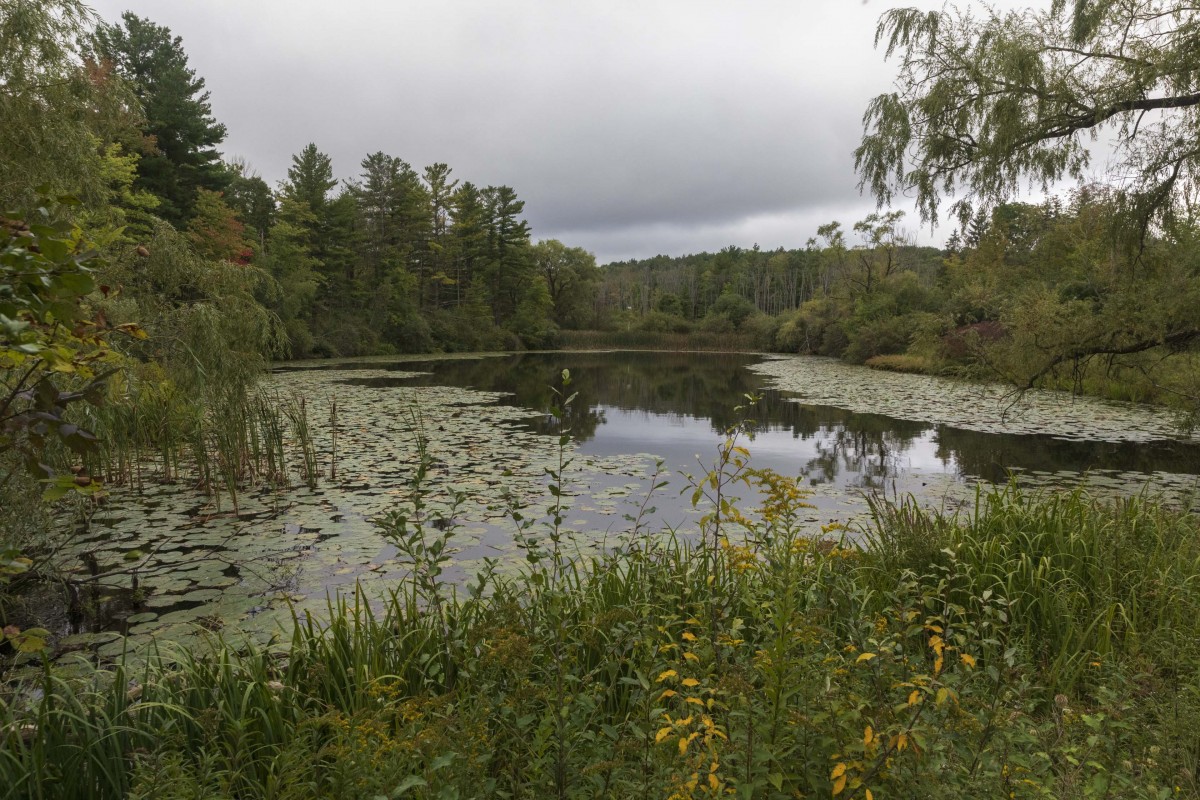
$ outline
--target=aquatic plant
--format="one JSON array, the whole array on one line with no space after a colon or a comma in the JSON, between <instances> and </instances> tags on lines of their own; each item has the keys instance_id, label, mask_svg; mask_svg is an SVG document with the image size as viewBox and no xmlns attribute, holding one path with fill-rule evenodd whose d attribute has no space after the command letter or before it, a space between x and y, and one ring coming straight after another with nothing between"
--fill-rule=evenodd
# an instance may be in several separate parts
<instances>
[{"instance_id":1,"label":"aquatic plant","mask_svg":"<svg viewBox=\"0 0 1200 800\"><path fill-rule=\"evenodd\" d=\"M1019 394L1004 384L975 383L956 379L875 370L822 358L802 357L771 357L749 369L770 378L772 387L795 393L797 401L815 405L832 405L862 413L883 414L901 419L923 421L968 430L1025 434L1047 434L1066 439L1086 439L1106 441L1146 441L1195 437L1181 433L1176 414L1167 409L1098 400L1053 390L1032 390Z\"/></svg>"},{"instance_id":2,"label":"aquatic plant","mask_svg":"<svg viewBox=\"0 0 1200 800\"><path fill-rule=\"evenodd\" d=\"M1136 797L1193 796L1196 734L1186 723L1200 708L1193 677L1194 653L1181 649L1170 663L1120 651L1088 655L1087 679L1055 689L1045 682L1055 668L1027 646L1020 598L985 585L965 544L914 570L898 562L896 543L859 549L803 524L805 493L793 479L763 470L747 475L764 500L743 514L747 536L692 547L648 534L632 547L554 565L551 540L545 540L546 571L496 577L489 593L440 592L440 612L431 607L436 570L417 571L379 605L362 591L331 600L324 613L298 613L290 638L265 649L214 642L206 649L161 653L138 671L115 668L68 678L46 669L30 688L8 687L0 713L0 778L20 796L89 797L186 797L220 794L249 797L537 795L586 796L895 796ZM914 518L912 509L880 507L879 526L977 534L1020 545L1013 519L1059 519L1068 512L1097 535L1115 525L1161 529L1153 537L1172 547L1196 520L1140 502L1120 507L1019 496L1008 489L982 501L974 519ZM1167 614L1161 622L1182 640L1195 622ZM440 533L432 527L423 545L428 559Z\"/></svg>"},{"instance_id":3,"label":"aquatic plant","mask_svg":"<svg viewBox=\"0 0 1200 800\"><path fill-rule=\"evenodd\" d=\"M568 372L552 394L553 445L536 458L546 482L540 510L507 478L523 571L501 572L486 560L476 583L459 592L460 549L471 545L465 497L476 481L469 467L441 459L433 444L457 443L491 459L483 439L444 429L464 395L444 392L445 402L356 434L384 436L409 458L378 522L398 552L386 592L364 583L318 604L297 598L287 636L256 644L229 625L216 636L171 615L158 651L140 652L116 669L42 667L0 693L0 780L35 798L52 780L59 797L524 796L835 796L1166 797L1195 791L1198 737L1189 722L1200 710L1197 667L1196 519L1143 497L1118 503L1027 493L1015 486L980 495L969 513L931 512L913 500L880 501L861 547L839 524L811 524L810 494L797 479L753 466L748 419L719 440L715 463L689 482L701 526L665 536L642 527L640 510L614 548L585 549L569 519L578 494L569 429L573 396ZM169 644L180 626L194 631L186 649ZM230 451L256 452L250 438ZM739 416L754 414L752 396Z\"/></svg>"}]
</instances>

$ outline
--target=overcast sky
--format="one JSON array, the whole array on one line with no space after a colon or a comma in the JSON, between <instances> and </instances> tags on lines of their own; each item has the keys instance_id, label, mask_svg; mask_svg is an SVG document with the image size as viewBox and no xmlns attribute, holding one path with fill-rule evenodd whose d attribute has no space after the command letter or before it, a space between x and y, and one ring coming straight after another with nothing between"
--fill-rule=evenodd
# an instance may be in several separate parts
<instances>
[{"instance_id":1,"label":"overcast sky","mask_svg":"<svg viewBox=\"0 0 1200 800\"><path fill-rule=\"evenodd\" d=\"M876 19L892 4L939 8L940 2L880 0L602 0L339 0L92 0L98 15L112 22L126 9L168 27L182 39L192 67L206 80L215 117L228 126L225 157L241 156L273 186L284 177L292 155L311 141L331 156L338 178L353 178L366 154L381 150L418 168L442 160L460 180L514 187L536 238L553 238L593 251L601 261L718 249L726 245L800 248L822 223L837 219L848 227L875 207L856 188L852 151L861 135L861 115L870 96L889 90L894 69L872 45ZM949 231L921 229L910 208L909 227L924 241L942 241Z\"/></svg>"}]
</instances>

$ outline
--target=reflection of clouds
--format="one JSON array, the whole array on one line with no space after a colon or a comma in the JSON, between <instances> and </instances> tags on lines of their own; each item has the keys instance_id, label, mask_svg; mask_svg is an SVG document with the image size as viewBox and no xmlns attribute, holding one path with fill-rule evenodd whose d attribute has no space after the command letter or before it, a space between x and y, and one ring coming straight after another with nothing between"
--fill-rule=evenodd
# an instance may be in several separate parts
<instances>
[{"instance_id":1,"label":"reflection of clouds","mask_svg":"<svg viewBox=\"0 0 1200 800\"><path fill-rule=\"evenodd\" d=\"M947 455L943 454L936 432L931 431L921 435L914 445L905 452L906 468L910 470L936 472L942 471L949 472L957 472L957 466L953 454Z\"/></svg>"},{"instance_id":2,"label":"reflection of clouds","mask_svg":"<svg viewBox=\"0 0 1200 800\"><path fill-rule=\"evenodd\" d=\"M798 433L789 426L775 424L761 428L751 437L742 438L742 443L751 453L751 466L759 468L770 468L784 475L800 475L817 484L834 483L849 488L882 488L887 481L904 473L950 473L955 471L954 460L939 456L937 439L931 430L914 436L881 431L852 431L840 425L821 425L811 433ZM715 430L711 420L683 414L662 414L601 406L594 410L605 420L584 448L586 452L600 454L652 452L662 456L671 468L695 470L697 459L706 466L715 456L724 436Z\"/></svg>"}]
</instances>

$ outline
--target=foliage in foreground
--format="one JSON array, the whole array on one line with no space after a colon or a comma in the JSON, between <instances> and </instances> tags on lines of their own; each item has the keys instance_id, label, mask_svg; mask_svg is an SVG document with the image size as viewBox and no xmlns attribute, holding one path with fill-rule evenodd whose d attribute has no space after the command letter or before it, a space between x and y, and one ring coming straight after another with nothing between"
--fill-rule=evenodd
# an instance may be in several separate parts
<instances>
[{"instance_id":1,"label":"foliage in foreground","mask_svg":"<svg viewBox=\"0 0 1200 800\"><path fill-rule=\"evenodd\" d=\"M749 470L736 450L728 448L724 464L697 488L720 505L732 475L760 485L765 501L754 522L727 506L709 519L696 547L645 536L590 564L568 560L554 520L564 507L555 499L549 525L523 527L531 564L527 576L431 603L427 591L438 578L439 548L449 534L421 518L419 504L402 519L414 559L414 579L377 608L360 595L331 604L329 623L298 619L290 648L186 655L134 671L117 668L80 684L46 673L40 695L17 691L5 697L0 773L12 797L608 797L1144 797L1197 796L1197 659L1196 520L1141 499L1107 507L1080 496L1032 498L1010 490L983 497L975 515L958 521L903 504L878 507L876 541L864 550L810 535L798 524L804 497L789 478Z\"/></svg>"}]
</instances>

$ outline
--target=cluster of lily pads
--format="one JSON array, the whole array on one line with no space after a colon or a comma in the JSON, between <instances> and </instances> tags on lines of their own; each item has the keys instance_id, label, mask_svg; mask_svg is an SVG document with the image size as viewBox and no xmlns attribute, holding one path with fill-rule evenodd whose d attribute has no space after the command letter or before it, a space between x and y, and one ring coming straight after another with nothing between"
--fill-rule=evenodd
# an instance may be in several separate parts
<instances>
[{"instance_id":1,"label":"cluster of lily pads","mask_svg":"<svg viewBox=\"0 0 1200 800\"><path fill-rule=\"evenodd\" d=\"M376 522L409 501L419 436L434 459L425 498L432 516L451 514L453 492L464 493L467 501L456 509L447 579L464 584L492 558L499 573L522 568L508 508L524 505L524 517L539 517L549 504L546 471L558 462L558 438L545 433L543 412L503 402L501 393L438 385L405 385L417 372L323 364L274 374L267 389L308 399L321 479L314 489L295 479L288 488L266 487L242 495L237 511L219 506L185 483L148 483L140 488L116 488L92 511L86 531L61 553L64 568L78 570L84 552L97 560L105 585L130 591L136 602L106 621L103 630L73 633L59 639L59 648L110 657L169 642L187 646L212 633L265 641L290 629L292 613L325 613L328 596L361 587L380 596L408 573ZM1063 438L1147 441L1175 434L1168 413L1046 392L1027 393L1014 403L1002 388L927 377L876 372L821 358L771 358L753 367L802 402L995 433L1049 432ZM571 465L565 476L568 541L582 553L615 546L643 508L652 485L668 479L667 503L685 527L702 512L677 499L686 477L658 474L651 454L587 455L573 442L566 445ZM1083 483L1096 493L1129 494L1148 485L1183 497L1195 489L1196 475L1107 471L1019 474L1022 484L1052 488ZM916 495L927 505L952 509L969 505L980 479L966 479L949 471L899 476L890 489ZM852 528L869 513L867 500L850 486L811 485L811 526ZM661 527L662 517L640 520L648 528Z\"/></svg>"},{"instance_id":2,"label":"cluster of lily pads","mask_svg":"<svg viewBox=\"0 0 1200 800\"><path fill-rule=\"evenodd\" d=\"M435 459L428 484L430 515L449 514L451 492L464 492L468 501L457 508L450 577L466 581L491 557L501 573L521 565L506 508L524 504L527 518L546 504L545 470L557 461L557 438L534 432L526 423L541 413L496 402L500 394L443 386L369 386L362 379L377 375L375 370L306 369L273 375L268 388L307 397L314 416L318 461L325 473L315 490L293 480L291 488L244 493L237 510L217 506L186 483L166 483L113 489L91 515L87 529L61 556L69 570L86 551L101 564L104 586L138 590L137 604L108 631L76 633L59 640L68 651L86 647L108 658L153 642L188 644L214 631L265 640L289 628L292 611L323 613L328 595L361 585L380 596L407 574L375 522L408 500L419 435ZM651 456L574 457L565 484L587 489L586 496L573 497L567 526L581 551L610 546L643 499L655 463ZM378 371L389 380L416 374ZM321 417L336 398L336 418ZM337 425L336 469L332 430Z\"/></svg>"},{"instance_id":3,"label":"cluster of lily pads","mask_svg":"<svg viewBox=\"0 0 1200 800\"><path fill-rule=\"evenodd\" d=\"M1020 434L1044 434L1063 439L1142 442L1185 438L1200 440L1200 435L1181 431L1175 414L1162 408L1075 395L1060 391L1034 389L1019 393L1004 384L972 382L943 377L873 370L828 358L772 356L749 369L768 377L773 387L796 394L796 401L814 405L830 405L861 413L881 414L900 419L925 422L989 433Z\"/></svg>"}]
</instances>

